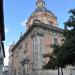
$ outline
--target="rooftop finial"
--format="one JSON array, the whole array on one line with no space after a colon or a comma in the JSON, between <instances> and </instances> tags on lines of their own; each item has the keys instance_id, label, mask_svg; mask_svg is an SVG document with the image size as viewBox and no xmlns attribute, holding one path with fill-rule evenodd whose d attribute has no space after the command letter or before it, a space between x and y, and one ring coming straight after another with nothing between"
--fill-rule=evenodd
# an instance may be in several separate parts
<instances>
[{"instance_id":1,"label":"rooftop finial","mask_svg":"<svg viewBox=\"0 0 75 75\"><path fill-rule=\"evenodd\" d=\"M39 1L45 1L43 0L36 0Z\"/></svg>"},{"instance_id":2,"label":"rooftop finial","mask_svg":"<svg viewBox=\"0 0 75 75\"><path fill-rule=\"evenodd\" d=\"M22 31L20 34L20 39L22 36Z\"/></svg>"},{"instance_id":3,"label":"rooftop finial","mask_svg":"<svg viewBox=\"0 0 75 75\"><path fill-rule=\"evenodd\" d=\"M43 0L37 0L36 4L38 8L42 8L45 7L45 1Z\"/></svg>"}]
</instances>

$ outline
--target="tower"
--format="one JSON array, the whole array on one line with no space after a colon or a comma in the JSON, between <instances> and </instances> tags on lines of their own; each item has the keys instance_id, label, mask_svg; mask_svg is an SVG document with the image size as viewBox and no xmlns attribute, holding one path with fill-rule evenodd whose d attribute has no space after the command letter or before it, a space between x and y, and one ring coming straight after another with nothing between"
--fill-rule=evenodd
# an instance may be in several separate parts
<instances>
[{"instance_id":1,"label":"tower","mask_svg":"<svg viewBox=\"0 0 75 75\"><path fill-rule=\"evenodd\" d=\"M33 23L34 20L38 20L42 23L50 25L57 27L58 26L57 19L57 18L54 13L53 13L49 10L46 8L46 4L44 0L37 0L36 4L36 8L29 18L28 19L27 23L26 24L27 28L30 28Z\"/></svg>"}]
</instances>

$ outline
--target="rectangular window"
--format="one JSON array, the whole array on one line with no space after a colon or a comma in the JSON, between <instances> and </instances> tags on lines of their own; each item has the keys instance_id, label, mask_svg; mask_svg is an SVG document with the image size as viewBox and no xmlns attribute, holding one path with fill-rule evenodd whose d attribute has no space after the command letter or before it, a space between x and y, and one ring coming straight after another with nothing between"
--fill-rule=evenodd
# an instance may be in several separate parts
<instances>
[{"instance_id":1,"label":"rectangular window","mask_svg":"<svg viewBox=\"0 0 75 75\"><path fill-rule=\"evenodd\" d=\"M57 38L54 38L54 44L58 45L56 44L58 44Z\"/></svg>"},{"instance_id":2,"label":"rectangular window","mask_svg":"<svg viewBox=\"0 0 75 75\"><path fill-rule=\"evenodd\" d=\"M25 48L27 49L27 41L25 44Z\"/></svg>"}]
</instances>

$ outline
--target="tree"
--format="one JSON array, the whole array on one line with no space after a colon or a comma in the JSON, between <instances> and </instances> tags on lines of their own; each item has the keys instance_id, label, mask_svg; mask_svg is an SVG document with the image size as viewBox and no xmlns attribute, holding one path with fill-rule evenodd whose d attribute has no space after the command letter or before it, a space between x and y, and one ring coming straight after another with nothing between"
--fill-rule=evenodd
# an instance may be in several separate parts
<instances>
[{"instance_id":1,"label":"tree","mask_svg":"<svg viewBox=\"0 0 75 75\"><path fill-rule=\"evenodd\" d=\"M51 46L53 48L53 52L50 57L50 61L44 66L44 69L58 69L58 75L59 75L59 67L61 67L61 71L62 75L63 75L63 72L61 60L61 56L62 55L58 56L60 54L60 50L61 46L54 44ZM61 51L61 53L62 53L62 52Z\"/></svg>"},{"instance_id":2,"label":"tree","mask_svg":"<svg viewBox=\"0 0 75 75\"><path fill-rule=\"evenodd\" d=\"M71 14L67 22L63 23L66 25L64 26L65 28L63 32L63 35L65 39L64 38L64 42L60 48L57 54L57 59L59 60L61 68L62 67L66 67L64 66L69 64L74 65L75 63L75 9L73 9L69 11L70 14L71 12Z\"/></svg>"},{"instance_id":3,"label":"tree","mask_svg":"<svg viewBox=\"0 0 75 75\"><path fill-rule=\"evenodd\" d=\"M53 53L51 57L50 58L50 62L49 60L48 64L47 64L43 67L50 69L56 69L54 68L58 67L58 71L59 71L59 67L61 67L61 69L67 65L69 64L74 65L75 63L75 9L73 9L68 12L71 14L67 22L64 23L64 27L65 27L63 31L63 34L61 35L63 35L65 39L63 39L64 42L61 46L57 45L53 45ZM63 71L62 74L63 75ZM57 74L59 75L59 73Z\"/></svg>"},{"instance_id":4,"label":"tree","mask_svg":"<svg viewBox=\"0 0 75 75\"><path fill-rule=\"evenodd\" d=\"M69 64L74 65L75 59L75 9L73 9L68 12L72 14L71 15L67 22L63 23L65 24L65 29L63 33L64 37L65 37L64 44L62 46L64 53L63 59L65 60L65 64Z\"/></svg>"}]
</instances>

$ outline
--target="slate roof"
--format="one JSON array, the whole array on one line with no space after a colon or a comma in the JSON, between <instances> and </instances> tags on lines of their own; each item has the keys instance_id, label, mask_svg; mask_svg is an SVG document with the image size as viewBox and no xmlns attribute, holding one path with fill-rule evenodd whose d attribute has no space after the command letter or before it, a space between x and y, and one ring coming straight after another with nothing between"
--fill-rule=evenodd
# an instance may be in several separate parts
<instances>
[{"instance_id":1,"label":"slate roof","mask_svg":"<svg viewBox=\"0 0 75 75\"><path fill-rule=\"evenodd\" d=\"M45 7L41 8L36 8L34 12L33 13L43 12L52 14L54 16L56 15L54 14L49 10Z\"/></svg>"}]
</instances>

